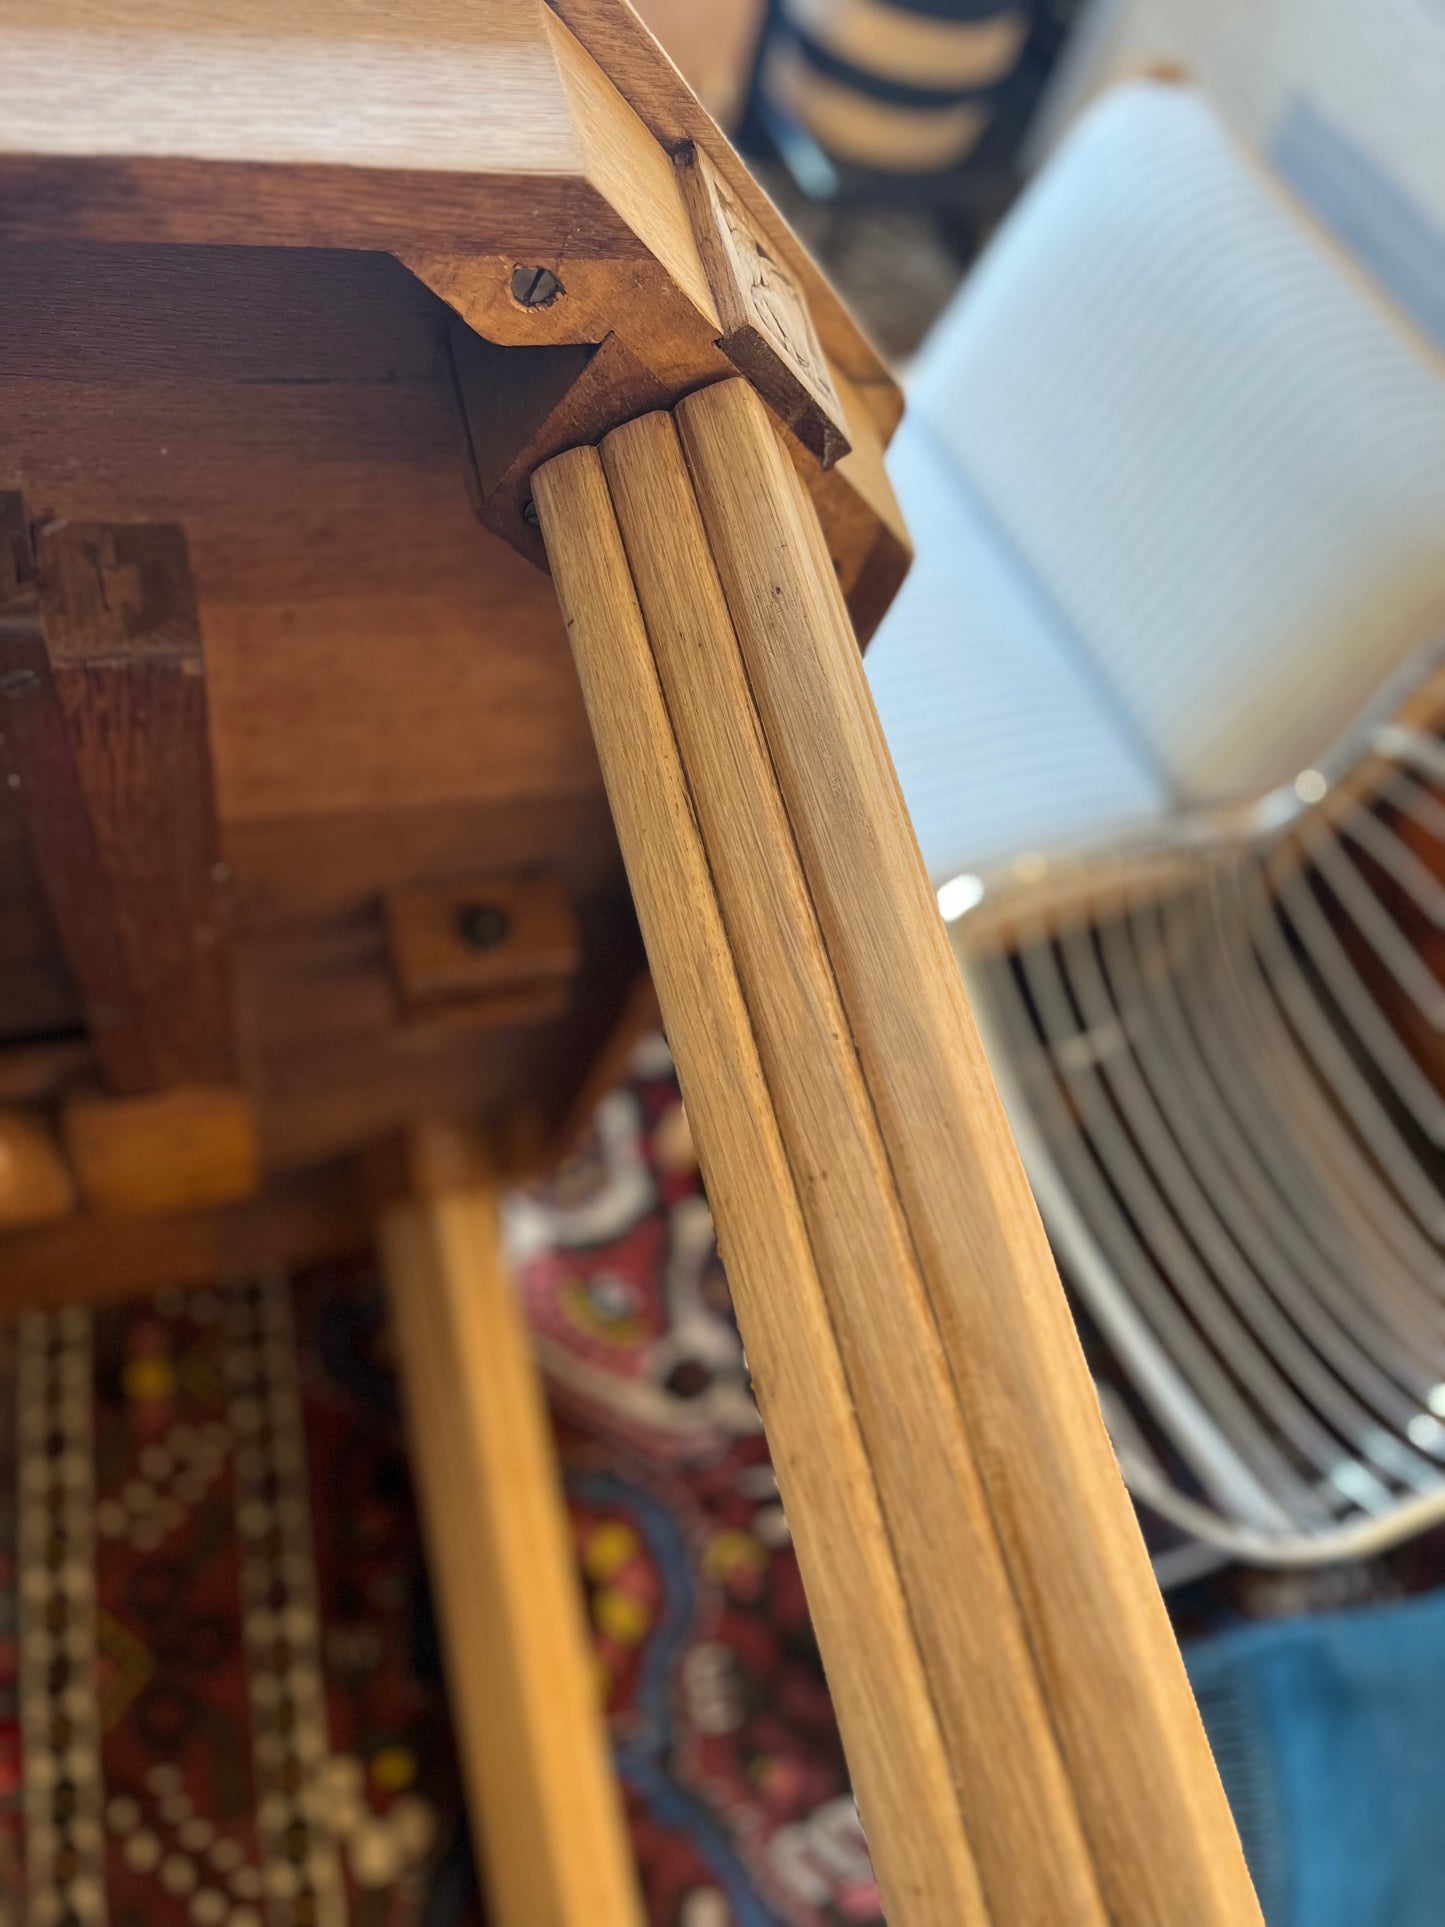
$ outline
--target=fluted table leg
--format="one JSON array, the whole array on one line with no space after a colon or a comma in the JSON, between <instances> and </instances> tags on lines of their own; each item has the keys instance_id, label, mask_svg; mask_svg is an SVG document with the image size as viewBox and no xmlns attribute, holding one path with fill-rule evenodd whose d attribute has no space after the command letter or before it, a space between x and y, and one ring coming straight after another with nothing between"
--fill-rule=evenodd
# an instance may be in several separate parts
<instances>
[{"instance_id":1,"label":"fluted table leg","mask_svg":"<svg viewBox=\"0 0 1445 1927\"><path fill-rule=\"evenodd\" d=\"M548 464L535 476L535 497L714 1210L742 1327L890 1919L903 1923L1233 1923L1259 1920L1239 1848L1029 1191L994 1091L897 788L816 517L761 404L745 382L725 382Z\"/></svg>"}]
</instances>

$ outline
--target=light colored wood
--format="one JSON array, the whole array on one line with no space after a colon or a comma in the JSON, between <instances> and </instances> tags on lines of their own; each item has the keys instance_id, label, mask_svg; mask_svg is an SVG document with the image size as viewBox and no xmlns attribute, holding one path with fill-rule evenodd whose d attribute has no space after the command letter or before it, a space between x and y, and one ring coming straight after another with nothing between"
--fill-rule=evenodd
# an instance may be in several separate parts
<instances>
[{"instance_id":1,"label":"light colored wood","mask_svg":"<svg viewBox=\"0 0 1445 1927\"><path fill-rule=\"evenodd\" d=\"M666 152L675 153L690 141L707 155L777 259L785 263L807 300L826 351L835 368L857 386L886 441L902 415L902 392L879 354L805 248L705 110L681 81L677 69L627 0L552 0L553 9L608 75Z\"/></svg>"},{"instance_id":2,"label":"light colored wood","mask_svg":"<svg viewBox=\"0 0 1445 1927\"><path fill-rule=\"evenodd\" d=\"M131 0L115 14L81 0L42 10L31 0L0 0L7 56L0 84L0 231L8 239L391 251L485 338L510 345L598 344L615 335L628 357L669 389L652 407L728 372L708 283L671 163L682 144L696 143L761 246L816 319L825 358L852 382L885 439L902 413L898 386L801 246L624 0L574 0L550 9L542 0L503 0L460 16L449 0L421 0L401 18L331 0L308 12L305 35L274 1L207 12L190 0ZM513 296L516 267L549 267L564 291L548 304L527 305ZM486 520L525 553L530 546L508 497L506 514ZM614 412L577 439L592 439L623 417Z\"/></svg>"},{"instance_id":3,"label":"light colored wood","mask_svg":"<svg viewBox=\"0 0 1445 1927\"><path fill-rule=\"evenodd\" d=\"M690 470L797 847L961 1400L1112 1922L1241 1924L1260 1920L1243 1858L1040 1223L974 1026L883 740L818 521L760 403L740 381L690 396L677 412Z\"/></svg>"},{"instance_id":4,"label":"light colored wood","mask_svg":"<svg viewBox=\"0 0 1445 1927\"><path fill-rule=\"evenodd\" d=\"M6 731L9 767L19 772L28 801L31 835L71 977L81 991L93 1044L109 1088L130 1093L229 1080L235 1073L217 865L219 857L201 639L183 532L177 526L63 522L36 530L37 587L46 667Z\"/></svg>"},{"instance_id":5,"label":"light colored wood","mask_svg":"<svg viewBox=\"0 0 1445 1927\"><path fill-rule=\"evenodd\" d=\"M603 464L806 1226L944 1737L957 1771L964 1822L993 1920L1105 1921L1070 1786L1062 1768L967 1431L839 998L672 418L655 414L616 431L602 446Z\"/></svg>"},{"instance_id":6,"label":"light colored wood","mask_svg":"<svg viewBox=\"0 0 1445 1927\"><path fill-rule=\"evenodd\" d=\"M48 1222L69 1216L76 1207L75 1187L51 1123L39 1112L7 1108L0 1111L0 1230Z\"/></svg>"},{"instance_id":7,"label":"light colored wood","mask_svg":"<svg viewBox=\"0 0 1445 1927\"><path fill-rule=\"evenodd\" d=\"M794 446L794 463L814 502L858 642L866 646L905 578L914 556L909 532L885 465L885 439L859 389L833 367L833 382L844 408L850 449L831 469L823 470Z\"/></svg>"},{"instance_id":8,"label":"light colored wood","mask_svg":"<svg viewBox=\"0 0 1445 1927\"><path fill-rule=\"evenodd\" d=\"M541 1389L502 1259L496 1185L469 1139L454 1130L431 1126L415 1135L411 1149L415 1196L384 1213L381 1232L431 1562L439 1598L447 1667L482 1875L498 1920L510 1927L640 1927L643 1917L617 1788L607 1750L560 1482Z\"/></svg>"},{"instance_id":9,"label":"light colored wood","mask_svg":"<svg viewBox=\"0 0 1445 1927\"><path fill-rule=\"evenodd\" d=\"M132 1097L74 1097L63 1106L61 1132L86 1206L98 1212L131 1215L177 1212L244 1199L255 1190L259 1177L259 1152L254 1116L248 1098L238 1089L219 1086L175 1089Z\"/></svg>"},{"instance_id":10,"label":"light colored wood","mask_svg":"<svg viewBox=\"0 0 1445 1927\"><path fill-rule=\"evenodd\" d=\"M537 223L531 252L473 247L460 257L405 245L396 252L486 340L509 345L597 343L612 332L675 393L722 371L714 344L719 322L693 228L668 155L594 59L556 16L542 8L542 20L586 180L612 221L560 224ZM518 261L551 269L562 291L545 304L526 307L514 296L510 280ZM518 133L512 137L517 167L527 168L529 149Z\"/></svg>"},{"instance_id":11,"label":"light colored wood","mask_svg":"<svg viewBox=\"0 0 1445 1927\"><path fill-rule=\"evenodd\" d=\"M211 9L193 0L131 0L120 10L93 0L5 0L6 89L0 149L8 153L160 157L278 164L376 164L484 174L513 166L520 142L545 171L575 166L579 150L549 59L545 11L533 0L492 0L481 10L427 0L401 14L347 0L311 0L303 34L285 0L248 0L245 5Z\"/></svg>"},{"instance_id":12,"label":"light colored wood","mask_svg":"<svg viewBox=\"0 0 1445 1927\"><path fill-rule=\"evenodd\" d=\"M209 10L191 0L132 0L120 11L77 0L42 8L30 0L5 0L0 13L8 56L0 73L0 173L7 185L0 225L29 234L221 244L262 240L293 245L505 249L555 222L625 246L629 238L585 180L585 155L552 47L548 11L539 0L495 0L471 10L432 0L400 12L325 0L307 9L304 34L279 0ZM69 189L56 199L39 192L43 182Z\"/></svg>"},{"instance_id":13,"label":"light colored wood","mask_svg":"<svg viewBox=\"0 0 1445 1927\"><path fill-rule=\"evenodd\" d=\"M701 1147L739 1320L890 1919L966 1927L989 1919L875 1483L711 876L599 455L583 448L548 463L534 480L538 507L691 1121Z\"/></svg>"},{"instance_id":14,"label":"light colored wood","mask_svg":"<svg viewBox=\"0 0 1445 1927\"><path fill-rule=\"evenodd\" d=\"M655 257L680 295L691 304L701 325L709 328L716 317L709 282L680 186L671 167L668 149L657 140L630 102L556 14L548 14L550 39L583 147L590 182L648 252ZM656 321L651 332L655 338L662 333Z\"/></svg>"},{"instance_id":15,"label":"light colored wood","mask_svg":"<svg viewBox=\"0 0 1445 1927\"><path fill-rule=\"evenodd\" d=\"M751 381L775 413L826 469L849 450L846 417L805 298L784 264L776 259L705 155L692 145L678 157L677 171L721 323L719 344L737 369Z\"/></svg>"}]
</instances>

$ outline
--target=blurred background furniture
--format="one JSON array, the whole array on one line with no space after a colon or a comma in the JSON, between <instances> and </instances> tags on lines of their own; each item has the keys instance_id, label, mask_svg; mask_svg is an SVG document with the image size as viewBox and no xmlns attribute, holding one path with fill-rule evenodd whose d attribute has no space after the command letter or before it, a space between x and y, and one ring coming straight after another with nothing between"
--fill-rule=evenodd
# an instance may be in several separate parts
<instances>
[{"instance_id":1,"label":"blurred background furniture","mask_svg":"<svg viewBox=\"0 0 1445 1927\"><path fill-rule=\"evenodd\" d=\"M758 153L776 155L799 191L815 199L846 205L876 203L929 209L964 260L1001 213L1018 185L1014 162L1076 10L1074 0L774 0L766 15L751 95L739 135Z\"/></svg>"},{"instance_id":2,"label":"blurred background furniture","mask_svg":"<svg viewBox=\"0 0 1445 1927\"><path fill-rule=\"evenodd\" d=\"M919 545L916 567L868 656L870 678L929 868L978 1001L1034 1184L1068 1270L1149 1416L1112 1415L1136 1492L1184 1525L1254 1557L1325 1558L1379 1544L1440 1512L1440 1028L1445 991L1412 943L1439 915L1438 803L1419 786L1440 768L1429 734L1396 728L1356 767L1326 753L1397 698L1445 626L1445 380L1433 349L1183 87L1139 82L1111 92L1084 117L1014 212L920 355L891 466Z\"/></svg>"},{"instance_id":3,"label":"blurred background furniture","mask_svg":"<svg viewBox=\"0 0 1445 1927\"><path fill-rule=\"evenodd\" d=\"M956 948L1056 1251L1103 1341L1105 1413L1135 1496L1184 1531L1238 1557L1279 1565L1366 1556L1445 1517L1445 1311L1440 1250L1445 1224L1445 994L1439 974L1445 897L1445 757L1437 734L1445 690L1437 675L1419 697L1420 721L1381 728L1351 764L1327 775L1265 799L1252 811L1183 815L1157 841L1052 867L1046 880L989 894L952 928Z\"/></svg>"},{"instance_id":4,"label":"blurred background furniture","mask_svg":"<svg viewBox=\"0 0 1445 1927\"><path fill-rule=\"evenodd\" d=\"M1445 85L1445 12L1424 0L1221 0L1203 7L1186 0L1087 0L1025 142L1025 167L1035 166L1086 103L1104 89L1144 70L1183 74L1203 92L1239 141L1271 167L1437 341L1445 345L1445 168L1442 164L1440 98Z\"/></svg>"}]
</instances>

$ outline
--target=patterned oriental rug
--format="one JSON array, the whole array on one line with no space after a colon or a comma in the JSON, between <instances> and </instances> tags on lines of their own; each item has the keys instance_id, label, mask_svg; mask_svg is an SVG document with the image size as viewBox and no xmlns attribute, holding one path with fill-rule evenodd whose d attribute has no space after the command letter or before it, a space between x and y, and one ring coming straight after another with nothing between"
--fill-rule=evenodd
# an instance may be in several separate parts
<instances>
[{"instance_id":1,"label":"patterned oriental rug","mask_svg":"<svg viewBox=\"0 0 1445 1927\"><path fill-rule=\"evenodd\" d=\"M399 1414L384 1297L372 1266L357 1264L119 1306L30 1317L0 1334L0 1919L27 1927L444 1927L481 1921ZM881 1918L789 1538L755 1412L669 1059L659 1039L640 1048L630 1084L602 1105L591 1143L543 1189L512 1200L507 1227L553 1402L597 1661L650 1917L660 1927L862 1927Z\"/></svg>"}]
</instances>

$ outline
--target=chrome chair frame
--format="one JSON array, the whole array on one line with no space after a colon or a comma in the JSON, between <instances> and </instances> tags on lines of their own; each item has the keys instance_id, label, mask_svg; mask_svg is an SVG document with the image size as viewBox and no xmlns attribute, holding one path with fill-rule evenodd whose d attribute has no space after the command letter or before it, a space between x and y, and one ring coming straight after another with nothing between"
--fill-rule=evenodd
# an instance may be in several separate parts
<instances>
[{"instance_id":1,"label":"chrome chair frame","mask_svg":"<svg viewBox=\"0 0 1445 1927\"><path fill-rule=\"evenodd\" d=\"M1445 1100L1413 1040L1445 1037L1445 988L1420 945L1445 925L1445 673L1436 660L1390 722L1376 723L1290 787L1240 806L1182 814L1114 849L1049 861L1032 855L970 887L978 901L949 927L1001 1089L1062 1268L1121 1370L1100 1397L1125 1475L1140 1502L1221 1555L1282 1566L1369 1556L1445 1517Z\"/></svg>"}]
</instances>

